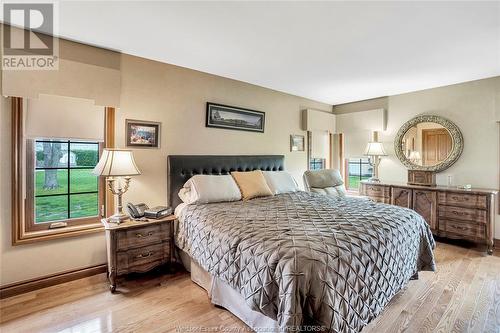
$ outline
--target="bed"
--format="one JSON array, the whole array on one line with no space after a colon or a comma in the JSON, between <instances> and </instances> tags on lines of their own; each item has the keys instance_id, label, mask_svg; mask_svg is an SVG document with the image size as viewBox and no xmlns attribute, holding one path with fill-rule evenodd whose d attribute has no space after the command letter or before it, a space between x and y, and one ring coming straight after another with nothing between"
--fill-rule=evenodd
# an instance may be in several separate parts
<instances>
[{"instance_id":1,"label":"bed","mask_svg":"<svg viewBox=\"0 0 500 333\"><path fill-rule=\"evenodd\" d=\"M192 205L181 204L177 194L184 183L195 174L226 174L232 171L268 170L277 171L284 169L284 157L279 155L251 156L177 156L168 157L169 198L178 218L175 234L175 241L183 264L191 273L192 280L207 290L212 302L229 310L256 331L302 331L319 330L333 332L358 332L379 314L394 295L422 270L435 271L433 252L434 242L429 227L421 216L411 210L354 198L336 198L302 191L243 201Z\"/></svg>"}]
</instances>

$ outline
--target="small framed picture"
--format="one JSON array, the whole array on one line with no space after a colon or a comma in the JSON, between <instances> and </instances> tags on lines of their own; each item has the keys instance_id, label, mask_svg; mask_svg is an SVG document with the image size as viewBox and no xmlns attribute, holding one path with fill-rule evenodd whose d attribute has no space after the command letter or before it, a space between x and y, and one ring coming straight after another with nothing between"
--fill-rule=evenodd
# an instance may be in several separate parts
<instances>
[{"instance_id":1,"label":"small framed picture","mask_svg":"<svg viewBox=\"0 0 500 333\"><path fill-rule=\"evenodd\" d=\"M305 136L303 135L290 135L290 150L291 152L296 151L304 151L305 149Z\"/></svg>"},{"instance_id":2,"label":"small framed picture","mask_svg":"<svg viewBox=\"0 0 500 333\"><path fill-rule=\"evenodd\" d=\"M160 137L161 123L157 122L145 121L138 120L126 119L126 147L143 148L159 148Z\"/></svg>"}]
</instances>

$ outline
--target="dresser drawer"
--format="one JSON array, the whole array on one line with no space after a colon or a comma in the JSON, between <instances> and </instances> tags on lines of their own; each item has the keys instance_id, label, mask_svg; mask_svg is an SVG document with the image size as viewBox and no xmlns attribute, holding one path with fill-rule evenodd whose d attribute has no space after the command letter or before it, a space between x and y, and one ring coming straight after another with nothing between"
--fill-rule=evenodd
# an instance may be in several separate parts
<instances>
[{"instance_id":1,"label":"dresser drawer","mask_svg":"<svg viewBox=\"0 0 500 333\"><path fill-rule=\"evenodd\" d=\"M117 234L117 250L125 250L144 246L158 243L162 241L161 229L160 225L154 225L141 228L136 228L125 230L119 231Z\"/></svg>"},{"instance_id":2,"label":"dresser drawer","mask_svg":"<svg viewBox=\"0 0 500 333\"><path fill-rule=\"evenodd\" d=\"M485 225L481 224L477 224L457 221L453 221L444 219L439 219L439 230L454 234L463 238L481 239L485 239L486 235L485 229Z\"/></svg>"},{"instance_id":3,"label":"dresser drawer","mask_svg":"<svg viewBox=\"0 0 500 333\"><path fill-rule=\"evenodd\" d=\"M484 210L468 208L457 207L451 206L439 206L439 217L442 218L456 219L466 221L468 221L485 224L487 221L487 212Z\"/></svg>"},{"instance_id":4,"label":"dresser drawer","mask_svg":"<svg viewBox=\"0 0 500 333\"><path fill-rule=\"evenodd\" d=\"M486 195L461 193L439 192L438 197L439 204L448 205L453 205L463 207L485 209L487 209L487 204L488 200Z\"/></svg>"},{"instance_id":5,"label":"dresser drawer","mask_svg":"<svg viewBox=\"0 0 500 333\"><path fill-rule=\"evenodd\" d=\"M390 198L391 193L390 188L389 186L377 185L367 184L363 184L363 194L370 197Z\"/></svg>"},{"instance_id":6,"label":"dresser drawer","mask_svg":"<svg viewBox=\"0 0 500 333\"><path fill-rule=\"evenodd\" d=\"M122 274L132 272L145 272L162 263L170 261L170 242L165 242L159 244L143 247L121 252L117 252L117 273Z\"/></svg>"}]
</instances>

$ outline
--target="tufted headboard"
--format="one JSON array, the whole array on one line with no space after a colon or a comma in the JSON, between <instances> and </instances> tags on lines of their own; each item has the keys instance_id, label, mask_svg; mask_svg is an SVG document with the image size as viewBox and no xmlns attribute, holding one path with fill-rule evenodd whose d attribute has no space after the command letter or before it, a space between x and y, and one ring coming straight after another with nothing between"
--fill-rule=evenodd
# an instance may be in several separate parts
<instances>
[{"instance_id":1,"label":"tufted headboard","mask_svg":"<svg viewBox=\"0 0 500 333\"><path fill-rule=\"evenodd\" d=\"M198 174L217 175L228 174L233 171L250 171L254 170L273 171L280 171L284 170L284 155L170 155L168 158L168 197L169 205L174 208L181 203L178 193L186 181L194 175Z\"/></svg>"}]
</instances>

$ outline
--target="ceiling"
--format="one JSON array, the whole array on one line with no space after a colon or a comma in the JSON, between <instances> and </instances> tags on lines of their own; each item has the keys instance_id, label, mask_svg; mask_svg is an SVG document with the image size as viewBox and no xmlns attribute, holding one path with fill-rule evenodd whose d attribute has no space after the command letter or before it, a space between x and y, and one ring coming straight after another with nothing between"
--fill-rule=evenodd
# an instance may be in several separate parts
<instances>
[{"instance_id":1,"label":"ceiling","mask_svg":"<svg viewBox=\"0 0 500 333\"><path fill-rule=\"evenodd\" d=\"M112 2L66 1L59 4L59 34L63 37L201 71L239 80L332 104L336 104L418 90L500 75L500 2L372 2L144 2L116 1Z\"/></svg>"}]
</instances>

